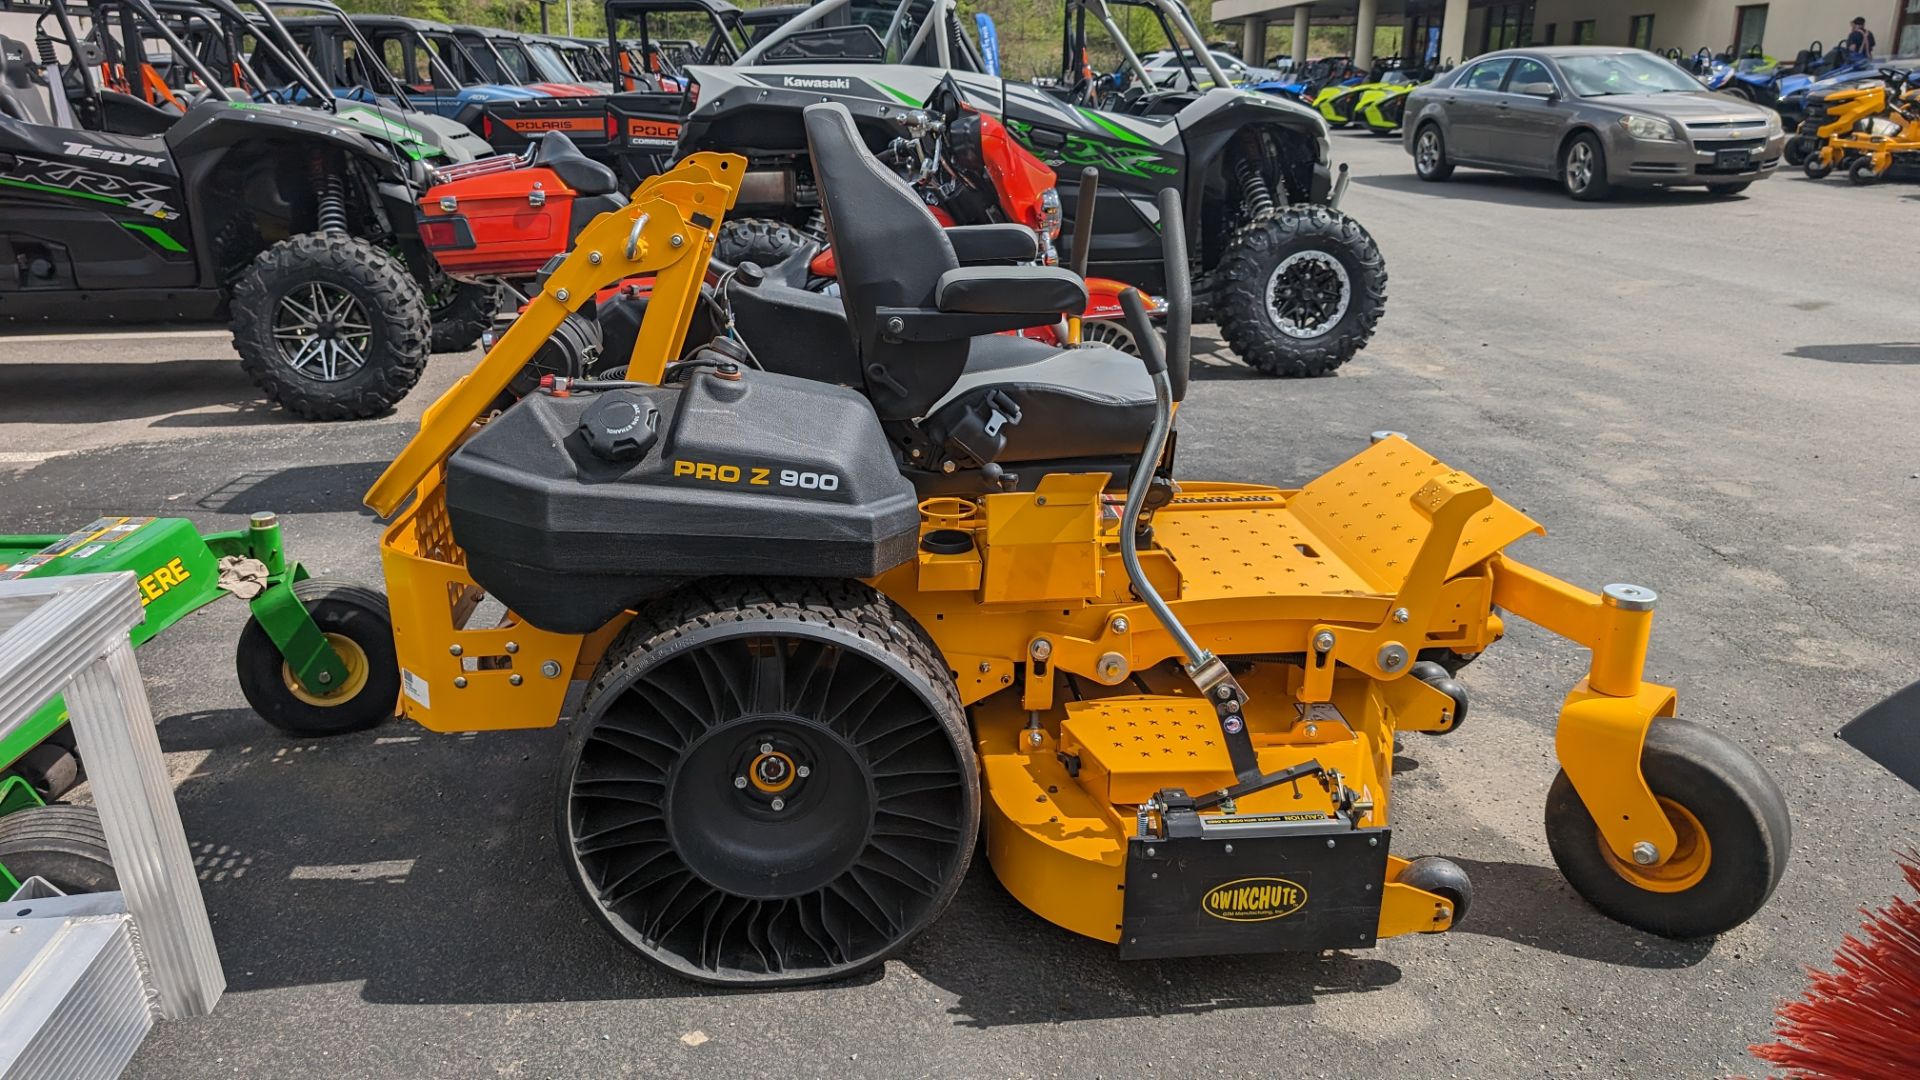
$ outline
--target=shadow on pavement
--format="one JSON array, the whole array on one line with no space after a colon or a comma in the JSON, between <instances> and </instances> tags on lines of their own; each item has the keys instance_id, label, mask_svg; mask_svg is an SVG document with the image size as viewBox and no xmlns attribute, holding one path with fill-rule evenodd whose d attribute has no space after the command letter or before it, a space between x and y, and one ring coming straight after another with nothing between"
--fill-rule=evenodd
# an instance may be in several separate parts
<instances>
[{"instance_id":1,"label":"shadow on pavement","mask_svg":"<svg viewBox=\"0 0 1920 1080\"><path fill-rule=\"evenodd\" d=\"M447 737L399 723L331 740L294 740L273 732L247 709L173 715L159 727L165 750L200 755L199 765L177 792L232 992L348 982L369 1002L461 1004L692 998L745 992L702 987L659 971L605 934L576 896L560 865L553 827L554 767L565 741L563 729ZM1398 966L1367 953L1285 954L1122 963L1107 944L1073 936L1020 907L978 858L952 906L896 960L928 983L956 996L954 1023L974 1027L1173 1015L1313 1003L1327 995L1374 992L1402 979ZM1462 861L1478 886L1476 908L1460 932L1492 935L1534 948L1638 968L1682 968L1699 962L1709 946L1671 943L1620 927L1587 908L1550 869L1523 865Z\"/></svg>"},{"instance_id":2,"label":"shadow on pavement","mask_svg":"<svg viewBox=\"0 0 1920 1080\"><path fill-rule=\"evenodd\" d=\"M1715 196L1702 188L1620 188L1603 201L1584 202L1571 199L1555 181L1479 170L1462 170L1443 182L1422 181L1411 172L1411 165L1405 175L1379 175L1354 178L1355 184L1404 193L1551 209L1591 211L1693 202L1733 204L1740 201L1740 196Z\"/></svg>"},{"instance_id":3,"label":"shadow on pavement","mask_svg":"<svg viewBox=\"0 0 1920 1080\"><path fill-rule=\"evenodd\" d=\"M1620 966L1659 969L1687 968L1699 963L1712 951L1713 939L1678 941L1662 938L1618 923L1588 906L1554 868L1527 864L1454 858L1473 882L1473 908L1454 933L1486 935L1553 953Z\"/></svg>"},{"instance_id":4,"label":"shadow on pavement","mask_svg":"<svg viewBox=\"0 0 1920 1080\"><path fill-rule=\"evenodd\" d=\"M362 497L388 464L384 460L307 466L244 473L198 499L195 505L206 510L232 514L249 514L261 511L301 513L355 513L372 518L372 512L362 502Z\"/></svg>"},{"instance_id":5,"label":"shadow on pavement","mask_svg":"<svg viewBox=\"0 0 1920 1080\"><path fill-rule=\"evenodd\" d=\"M55 373L40 373L41 384L33 393L0 397L0 423L79 423L156 418L156 426L226 426L286 423L293 419L283 412L268 408L237 361L229 359L183 360L72 364ZM175 415L182 411L213 405L240 405L240 412ZM139 342L126 342L130 350L139 348Z\"/></svg>"},{"instance_id":6,"label":"shadow on pavement","mask_svg":"<svg viewBox=\"0 0 1920 1080\"><path fill-rule=\"evenodd\" d=\"M1889 342L1827 345L1805 345L1794 348L1787 355L1795 357L1837 363L1872 365L1920 365L1920 342Z\"/></svg>"}]
</instances>

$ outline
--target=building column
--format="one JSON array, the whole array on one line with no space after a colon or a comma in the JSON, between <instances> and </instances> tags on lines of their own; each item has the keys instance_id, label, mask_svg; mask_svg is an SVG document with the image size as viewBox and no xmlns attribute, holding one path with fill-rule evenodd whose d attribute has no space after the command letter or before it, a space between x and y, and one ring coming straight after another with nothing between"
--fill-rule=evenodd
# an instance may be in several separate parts
<instances>
[{"instance_id":1,"label":"building column","mask_svg":"<svg viewBox=\"0 0 1920 1080\"><path fill-rule=\"evenodd\" d=\"M1291 54L1294 67L1298 68L1304 65L1307 58L1308 42L1311 30L1311 5L1302 5L1294 8L1294 29Z\"/></svg>"},{"instance_id":2,"label":"building column","mask_svg":"<svg viewBox=\"0 0 1920 1080\"><path fill-rule=\"evenodd\" d=\"M1464 54L1468 16L1468 0L1447 0L1443 14L1439 46L1440 62L1464 63L1469 58Z\"/></svg>"},{"instance_id":3,"label":"building column","mask_svg":"<svg viewBox=\"0 0 1920 1080\"><path fill-rule=\"evenodd\" d=\"M1264 17L1248 16L1243 20L1243 39L1241 56L1244 63L1250 66L1264 66L1266 62L1266 53L1267 21Z\"/></svg>"},{"instance_id":4,"label":"building column","mask_svg":"<svg viewBox=\"0 0 1920 1080\"><path fill-rule=\"evenodd\" d=\"M1355 29L1354 54L1353 64L1363 72L1372 67L1378 7L1378 0L1359 0Z\"/></svg>"}]
</instances>

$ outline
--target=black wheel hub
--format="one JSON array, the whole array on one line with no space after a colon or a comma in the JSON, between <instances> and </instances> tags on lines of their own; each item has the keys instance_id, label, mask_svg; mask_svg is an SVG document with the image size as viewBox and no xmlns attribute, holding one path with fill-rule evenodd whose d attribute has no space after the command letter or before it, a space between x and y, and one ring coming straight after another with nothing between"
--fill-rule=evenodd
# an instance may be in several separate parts
<instances>
[{"instance_id":1,"label":"black wheel hub","mask_svg":"<svg viewBox=\"0 0 1920 1080\"><path fill-rule=\"evenodd\" d=\"M1302 252L1292 257L1280 267L1274 276L1269 297L1269 308L1282 332L1294 337L1313 337L1330 330L1345 313L1348 306L1350 282L1333 256L1322 252Z\"/></svg>"},{"instance_id":2,"label":"black wheel hub","mask_svg":"<svg viewBox=\"0 0 1920 1080\"><path fill-rule=\"evenodd\" d=\"M665 803L668 833L690 869L710 884L737 896L763 900L786 898L820 889L849 869L867 843L874 816L875 797L866 766L846 740L830 730L794 716L748 715L709 731L690 748L668 780Z\"/></svg>"}]
</instances>

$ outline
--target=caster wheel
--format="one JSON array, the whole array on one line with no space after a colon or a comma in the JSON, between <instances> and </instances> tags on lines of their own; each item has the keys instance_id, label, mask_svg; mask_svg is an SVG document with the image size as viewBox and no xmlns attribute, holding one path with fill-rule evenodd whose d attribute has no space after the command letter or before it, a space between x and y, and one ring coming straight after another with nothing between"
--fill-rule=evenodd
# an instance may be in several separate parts
<instances>
[{"instance_id":1,"label":"caster wheel","mask_svg":"<svg viewBox=\"0 0 1920 1080\"><path fill-rule=\"evenodd\" d=\"M952 898L975 850L980 814L977 768L967 723L946 666L929 640L890 601L857 582L715 582L653 603L610 645L582 704L560 771L556 806L563 863L591 912L619 941L680 976L709 983L766 987L842 977L880 963L931 924Z\"/></svg>"},{"instance_id":2,"label":"caster wheel","mask_svg":"<svg viewBox=\"0 0 1920 1080\"><path fill-rule=\"evenodd\" d=\"M1465 686L1456 680L1443 663L1430 660L1419 660L1410 670L1410 674L1450 697L1454 703L1451 725L1443 731L1438 731L1433 734L1448 734L1458 730L1468 714L1469 704L1469 695Z\"/></svg>"},{"instance_id":3,"label":"caster wheel","mask_svg":"<svg viewBox=\"0 0 1920 1080\"><path fill-rule=\"evenodd\" d=\"M1875 169L1871 158L1862 157L1853 161L1848 170L1849 180L1854 184L1860 186L1867 186L1877 183L1881 177Z\"/></svg>"},{"instance_id":4,"label":"caster wheel","mask_svg":"<svg viewBox=\"0 0 1920 1080\"><path fill-rule=\"evenodd\" d=\"M1810 180L1822 180L1829 176L1834 170L1834 166L1826 160L1823 154L1817 153L1806 159L1802 166L1804 175Z\"/></svg>"},{"instance_id":5,"label":"caster wheel","mask_svg":"<svg viewBox=\"0 0 1920 1080\"><path fill-rule=\"evenodd\" d=\"M1453 915L1450 927L1457 928L1465 918L1472 902L1472 885L1464 869L1450 860L1433 855L1413 859L1396 879L1400 883L1440 895L1452 904Z\"/></svg>"},{"instance_id":6,"label":"caster wheel","mask_svg":"<svg viewBox=\"0 0 1920 1080\"><path fill-rule=\"evenodd\" d=\"M120 888L96 810L91 807L55 803L21 810L0 818L0 863L18 880L39 876L67 894L113 891Z\"/></svg>"},{"instance_id":7,"label":"caster wheel","mask_svg":"<svg viewBox=\"0 0 1920 1080\"><path fill-rule=\"evenodd\" d=\"M1549 791L1544 823L1552 856L1569 883L1601 912L1623 923L1661 936L1682 939L1712 936L1742 924L1765 904L1784 872L1791 839L1790 815L1783 795L1766 771L1739 747L1707 729L1682 720L1662 718L1651 725L1642 753L1640 769L1677 834L1677 849L1659 865L1641 866L1615 856L1563 770Z\"/></svg>"},{"instance_id":8,"label":"caster wheel","mask_svg":"<svg viewBox=\"0 0 1920 1080\"><path fill-rule=\"evenodd\" d=\"M393 716L401 685L387 603L379 593L361 587L310 579L291 586L341 658L347 673L342 686L319 694L302 687L264 628L251 618L240 636L236 654L237 677L246 700L269 724L288 734L304 737L324 737L372 728Z\"/></svg>"}]
</instances>

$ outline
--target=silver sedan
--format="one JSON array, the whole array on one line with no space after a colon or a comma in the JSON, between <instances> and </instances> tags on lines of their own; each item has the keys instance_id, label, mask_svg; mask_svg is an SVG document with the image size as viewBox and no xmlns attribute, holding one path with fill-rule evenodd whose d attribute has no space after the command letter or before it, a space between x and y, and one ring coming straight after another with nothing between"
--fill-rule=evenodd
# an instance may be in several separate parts
<instances>
[{"instance_id":1,"label":"silver sedan","mask_svg":"<svg viewBox=\"0 0 1920 1080\"><path fill-rule=\"evenodd\" d=\"M1630 48L1552 47L1503 51L1478 57L1410 95L1403 138L1421 180L1443 181L1460 165L1556 179L1574 199L1602 199L1615 187L1702 186L1717 194L1733 195L1770 174L1779 164L1786 137L1775 111L1711 91L1673 63L1650 52Z\"/></svg>"}]
</instances>

